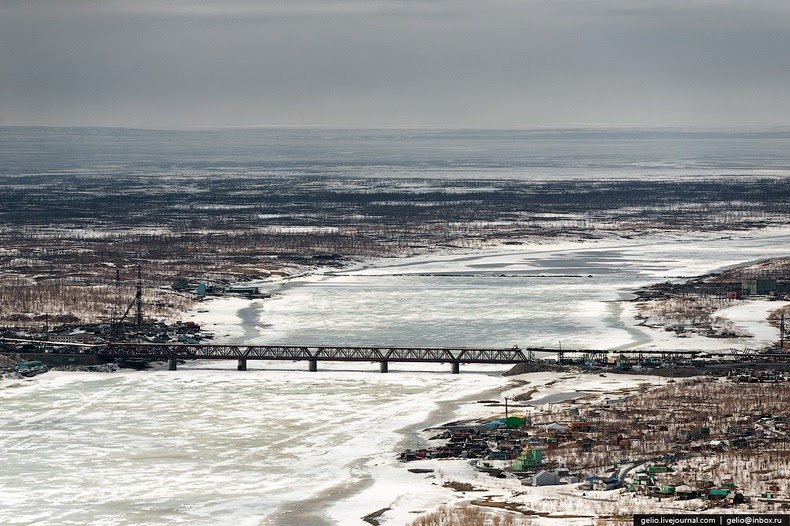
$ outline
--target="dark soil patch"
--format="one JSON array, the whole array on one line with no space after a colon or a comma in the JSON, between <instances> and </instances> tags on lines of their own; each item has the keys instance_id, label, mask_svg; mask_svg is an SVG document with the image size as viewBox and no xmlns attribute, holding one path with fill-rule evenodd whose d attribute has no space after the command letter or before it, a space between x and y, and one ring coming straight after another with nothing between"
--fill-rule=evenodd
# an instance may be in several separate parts
<instances>
[{"instance_id":1,"label":"dark soil patch","mask_svg":"<svg viewBox=\"0 0 790 526\"><path fill-rule=\"evenodd\" d=\"M475 487L472 484L461 482L454 481L444 482L443 487L450 488L456 491L462 492L479 491L485 491L484 489Z\"/></svg>"},{"instance_id":2,"label":"dark soil patch","mask_svg":"<svg viewBox=\"0 0 790 526\"><path fill-rule=\"evenodd\" d=\"M380 522L377 519L387 511L388 511L392 508L386 507L362 517L362 520L374 526L379 526Z\"/></svg>"}]
</instances>

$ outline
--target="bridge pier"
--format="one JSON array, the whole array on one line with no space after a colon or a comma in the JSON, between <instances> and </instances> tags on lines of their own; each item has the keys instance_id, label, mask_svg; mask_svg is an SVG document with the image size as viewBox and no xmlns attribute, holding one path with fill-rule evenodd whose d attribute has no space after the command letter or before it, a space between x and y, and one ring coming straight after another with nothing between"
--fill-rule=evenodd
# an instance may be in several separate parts
<instances>
[{"instance_id":1,"label":"bridge pier","mask_svg":"<svg viewBox=\"0 0 790 526\"><path fill-rule=\"evenodd\" d=\"M177 360L174 358L168 358L168 370L171 371L176 371L177 369Z\"/></svg>"},{"instance_id":2,"label":"bridge pier","mask_svg":"<svg viewBox=\"0 0 790 526\"><path fill-rule=\"evenodd\" d=\"M317 372L317 360L315 359L310 359L309 362L309 372Z\"/></svg>"},{"instance_id":3,"label":"bridge pier","mask_svg":"<svg viewBox=\"0 0 790 526\"><path fill-rule=\"evenodd\" d=\"M451 367L451 373L454 374L459 374L460 372L460 362L452 362Z\"/></svg>"},{"instance_id":4,"label":"bridge pier","mask_svg":"<svg viewBox=\"0 0 790 526\"><path fill-rule=\"evenodd\" d=\"M388 373L388 361L384 360L383 359L380 363L380 372L383 373Z\"/></svg>"},{"instance_id":5,"label":"bridge pier","mask_svg":"<svg viewBox=\"0 0 790 526\"><path fill-rule=\"evenodd\" d=\"M247 369L247 362L246 358L240 358L238 359L238 363L237 370L240 371L246 371Z\"/></svg>"}]
</instances>

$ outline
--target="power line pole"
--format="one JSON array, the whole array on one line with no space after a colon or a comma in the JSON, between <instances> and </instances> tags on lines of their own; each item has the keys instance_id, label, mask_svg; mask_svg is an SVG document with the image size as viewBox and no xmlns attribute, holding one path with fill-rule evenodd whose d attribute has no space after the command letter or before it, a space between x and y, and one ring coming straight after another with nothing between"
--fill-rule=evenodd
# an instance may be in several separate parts
<instances>
[{"instance_id":1,"label":"power line pole","mask_svg":"<svg viewBox=\"0 0 790 526\"><path fill-rule=\"evenodd\" d=\"M111 334L116 338L119 331L120 320L119 320L121 305L121 287L120 268L116 268L115 277L115 295L114 304L112 308L111 321Z\"/></svg>"},{"instance_id":2,"label":"power line pole","mask_svg":"<svg viewBox=\"0 0 790 526\"><path fill-rule=\"evenodd\" d=\"M143 316L142 309L142 288L141 267L142 266L138 265L138 275L136 293L136 324L138 331L141 329Z\"/></svg>"},{"instance_id":3,"label":"power line pole","mask_svg":"<svg viewBox=\"0 0 790 526\"><path fill-rule=\"evenodd\" d=\"M560 365L564 363L563 362L564 357L561 344L561 339L559 342L558 358L558 362Z\"/></svg>"}]
</instances>

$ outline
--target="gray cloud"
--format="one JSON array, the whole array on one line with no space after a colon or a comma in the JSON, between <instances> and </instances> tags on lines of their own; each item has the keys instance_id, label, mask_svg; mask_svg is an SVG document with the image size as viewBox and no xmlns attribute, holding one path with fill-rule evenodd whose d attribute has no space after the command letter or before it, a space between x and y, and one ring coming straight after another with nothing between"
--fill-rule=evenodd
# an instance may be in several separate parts
<instances>
[{"instance_id":1,"label":"gray cloud","mask_svg":"<svg viewBox=\"0 0 790 526\"><path fill-rule=\"evenodd\" d=\"M663 2L554 0L473 2L469 0L382 0L198 1L5 1L0 6L0 116L5 124L104 125L179 127L242 125L521 127L580 124L662 126L726 126L748 124L781 125L790 122L790 9L786 2Z\"/></svg>"}]
</instances>

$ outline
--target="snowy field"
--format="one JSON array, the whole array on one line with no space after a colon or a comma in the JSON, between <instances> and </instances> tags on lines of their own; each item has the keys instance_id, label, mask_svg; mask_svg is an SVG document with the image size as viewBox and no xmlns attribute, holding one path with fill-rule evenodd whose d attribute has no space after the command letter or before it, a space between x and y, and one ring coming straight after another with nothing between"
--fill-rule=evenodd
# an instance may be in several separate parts
<instances>
[{"instance_id":1,"label":"snowy field","mask_svg":"<svg viewBox=\"0 0 790 526\"><path fill-rule=\"evenodd\" d=\"M479 399L501 399L518 393L510 378L500 377L505 368L461 365L461 375L449 375L449 366L390 364L390 374L379 374L377 364L321 364L317 373L309 373L304 362L250 362L248 372L235 371L235 362L195 362L179 367L178 372L48 373L37 378L0 383L0 524L75 525L187 524L280 525L365 524L360 517L390 507L379 519L383 525L401 525L443 503L459 503L462 495L441 487L442 480L470 480L499 495L520 493L523 502L554 500L561 509L564 490L516 488L473 472L465 463L433 461L434 476L411 474L395 460L399 449L424 446L421 429L463 417L485 416L492 410L474 402ZM751 260L785 254L790 242L790 231L769 231L755 234L586 242L510 247L494 251L369 262L350 269L266 284L275 295L271 300L222 299L201 303L191 317L215 333L218 341L486 346L520 346L620 348L677 344L667 333L637 326L622 303L638 285L688 277ZM547 387L556 377L538 374L515 377L540 388L535 399L568 389L610 393L651 379L644 377L576 377ZM719 312L754 335L734 343L753 348L776 337L764 319L774 303L755 301ZM576 499L573 513L594 511L600 504Z\"/></svg>"}]
</instances>

